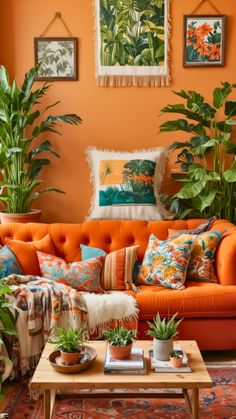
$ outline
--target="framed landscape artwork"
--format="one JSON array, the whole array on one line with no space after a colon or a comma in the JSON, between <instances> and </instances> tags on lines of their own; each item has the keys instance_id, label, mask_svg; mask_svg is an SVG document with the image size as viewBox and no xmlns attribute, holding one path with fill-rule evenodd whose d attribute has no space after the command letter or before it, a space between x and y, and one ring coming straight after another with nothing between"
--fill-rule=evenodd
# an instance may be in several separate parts
<instances>
[{"instance_id":1,"label":"framed landscape artwork","mask_svg":"<svg viewBox=\"0 0 236 419\"><path fill-rule=\"evenodd\" d=\"M78 80L77 61L77 38L64 37L64 38L34 38L35 54L35 65L40 64L38 72L37 80L55 81L58 80Z\"/></svg>"},{"instance_id":2,"label":"framed landscape artwork","mask_svg":"<svg viewBox=\"0 0 236 419\"><path fill-rule=\"evenodd\" d=\"M203 66L224 66L225 46L225 26L226 16L222 15L184 15L184 52L183 63L184 67Z\"/></svg>"}]
</instances>

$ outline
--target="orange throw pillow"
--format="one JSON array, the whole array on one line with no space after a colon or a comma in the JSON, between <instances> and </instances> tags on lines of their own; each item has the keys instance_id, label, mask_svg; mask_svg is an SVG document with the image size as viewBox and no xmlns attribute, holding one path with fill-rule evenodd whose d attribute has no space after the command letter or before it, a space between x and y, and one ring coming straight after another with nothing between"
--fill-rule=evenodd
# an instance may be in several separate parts
<instances>
[{"instance_id":1,"label":"orange throw pillow","mask_svg":"<svg viewBox=\"0 0 236 419\"><path fill-rule=\"evenodd\" d=\"M5 243L11 250L15 255L24 274L27 275L32 275L41 276L41 272L36 251L40 251L55 255L55 252L51 236L48 234L40 240L28 242L6 238Z\"/></svg>"}]
</instances>

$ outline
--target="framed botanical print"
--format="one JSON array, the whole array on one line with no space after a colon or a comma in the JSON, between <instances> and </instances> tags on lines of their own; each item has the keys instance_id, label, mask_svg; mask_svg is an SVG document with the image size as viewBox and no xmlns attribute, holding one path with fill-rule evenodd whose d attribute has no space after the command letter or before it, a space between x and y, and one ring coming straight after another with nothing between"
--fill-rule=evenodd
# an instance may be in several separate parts
<instances>
[{"instance_id":1,"label":"framed botanical print","mask_svg":"<svg viewBox=\"0 0 236 419\"><path fill-rule=\"evenodd\" d=\"M77 46L78 42L77 38L68 37L60 38L56 37L52 38L34 38L35 54L35 65L40 64L36 80L56 81L57 80L78 80L77 59Z\"/></svg>"},{"instance_id":2,"label":"framed botanical print","mask_svg":"<svg viewBox=\"0 0 236 419\"><path fill-rule=\"evenodd\" d=\"M184 52L183 63L184 67L205 66L224 66L225 48L225 32L226 16L222 15L184 15Z\"/></svg>"}]
</instances>

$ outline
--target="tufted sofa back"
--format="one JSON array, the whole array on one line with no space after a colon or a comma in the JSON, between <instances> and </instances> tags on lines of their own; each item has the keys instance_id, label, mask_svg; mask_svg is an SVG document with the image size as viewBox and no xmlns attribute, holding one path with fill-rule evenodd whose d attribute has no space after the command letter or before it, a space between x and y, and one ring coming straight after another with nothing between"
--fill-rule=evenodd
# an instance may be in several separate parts
<instances>
[{"instance_id":1,"label":"tufted sofa back","mask_svg":"<svg viewBox=\"0 0 236 419\"><path fill-rule=\"evenodd\" d=\"M75 260L80 260L80 244L83 244L104 249L107 253L127 246L136 245L140 246L137 258L142 259L147 245L150 234L154 233L159 239L163 240L168 237L168 229L191 229L196 227L204 220L198 219L191 220L159 221L147 222L149 221L136 221L102 220L90 221L79 224L68 224L58 223L52 224L30 223L26 224L16 223L12 223L0 225L0 244L3 245L5 238L11 238L24 241L32 241L39 240L49 233L51 236L54 244L56 255L63 258L68 262ZM233 225L223 220L219 220L214 222L212 230L225 230L232 229Z\"/></svg>"}]
</instances>

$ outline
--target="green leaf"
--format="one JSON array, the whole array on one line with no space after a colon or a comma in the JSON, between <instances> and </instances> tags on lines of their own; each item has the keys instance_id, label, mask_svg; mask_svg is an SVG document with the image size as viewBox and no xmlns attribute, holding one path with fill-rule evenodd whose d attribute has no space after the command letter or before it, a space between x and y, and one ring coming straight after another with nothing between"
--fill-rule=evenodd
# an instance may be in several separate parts
<instances>
[{"instance_id":1,"label":"green leaf","mask_svg":"<svg viewBox=\"0 0 236 419\"><path fill-rule=\"evenodd\" d=\"M194 207L198 209L200 212L204 211L205 208L210 207L210 206L214 200L217 193L217 191L215 190L210 190L210 191L202 193L195 197L192 201L194 205Z\"/></svg>"},{"instance_id":2,"label":"green leaf","mask_svg":"<svg viewBox=\"0 0 236 419\"><path fill-rule=\"evenodd\" d=\"M5 67L1 65L0 68L0 89L1 89L6 93L10 93L11 89L10 83L9 80L9 75Z\"/></svg>"},{"instance_id":3,"label":"green leaf","mask_svg":"<svg viewBox=\"0 0 236 419\"><path fill-rule=\"evenodd\" d=\"M207 181L207 179L202 179L195 182L188 183L182 187L180 191L176 194L173 196L183 199L188 199L192 198L196 196L203 190L206 185Z\"/></svg>"},{"instance_id":4,"label":"green leaf","mask_svg":"<svg viewBox=\"0 0 236 419\"><path fill-rule=\"evenodd\" d=\"M231 93L232 89L232 84L231 84L227 82L223 83L223 88L215 88L213 92L213 103L216 109L217 107L217 109L221 108L230 93Z\"/></svg>"},{"instance_id":5,"label":"green leaf","mask_svg":"<svg viewBox=\"0 0 236 419\"><path fill-rule=\"evenodd\" d=\"M164 123L160 126L160 132L171 132L180 130L183 131L187 132L191 132L193 127L194 127L194 124L189 124L187 120L183 119L177 119L179 120L172 121L168 121Z\"/></svg>"},{"instance_id":6,"label":"green leaf","mask_svg":"<svg viewBox=\"0 0 236 419\"><path fill-rule=\"evenodd\" d=\"M223 174L223 176L226 181L226 182L233 183L231 182L236 182L236 169L233 168L231 169L226 170Z\"/></svg>"},{"instance_id":7,"label":"green leaf","mask_svg":"<svg viewBox=\"0 0 236 419\"><path fill-rule=\"evenodd\" d=\"M236 100L232 100L230 101L226 101L225 104L225 115L226 115L231 117L236 115Z\"/></svg>"}]
</instances>

